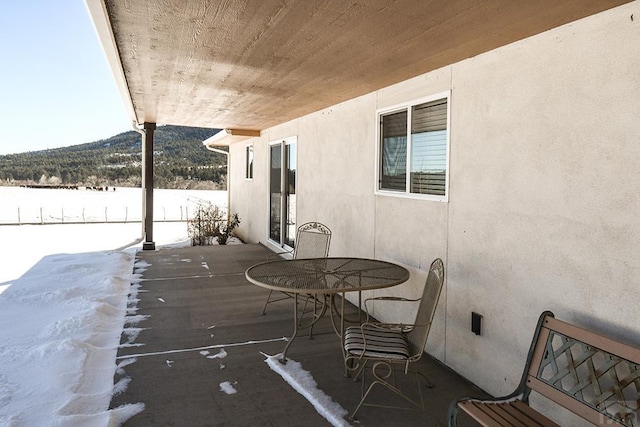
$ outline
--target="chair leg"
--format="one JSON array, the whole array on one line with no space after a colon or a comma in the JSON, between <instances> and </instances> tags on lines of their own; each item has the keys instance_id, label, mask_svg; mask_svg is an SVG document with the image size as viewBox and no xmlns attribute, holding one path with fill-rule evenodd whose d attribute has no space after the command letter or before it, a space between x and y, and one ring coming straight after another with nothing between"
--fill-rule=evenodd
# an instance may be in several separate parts
<instances>
[{"instance_id":1,"label":"chair leg","mask_svg":"<svg viewBox=\"0 0 640 427\"><path fill-rule=\"evenodd\" d=\"M313 328L316 322L320 320L324 315L326 313L327 307L323 300L319 300L316 296L311 295L307 295L305 300L305 304L301 315L299 319L298 324L302 329L309 328L309 338L312 339L313 337ZM309 321L303 324L304 317L307 313L311 314ZM313 309L307 310L306 308L309 301L312 299Z\"/></svg>"},{"instance_id":2,"label":"chair leg","mask_svg":"<svg viewBox=\"0 0 640 427\"><path fill-rule=\"evenodd\" d=\"M315 323L315 319L317 318L317 300L316 296L306 295L305 302L302 311L302 315L299 322L299 325L302 325L302 321L304 316L307 312L307 306L310 299L313 299L313 303L314 305L312 315L312 320L309 327L309 339L313 339L313 327Z\"/></svg>"},{"instance_id":3,"label":"chair leg","mask_svg":"<svg viewBox=\"0 0 640 427\"><path fill-rule=\"evenodd\" d=\"M420 378L426 381L428 388L433 387L433 385L422 373L415 371L411 372L417 374L416 379L420 400L421 401L417 401L408 396L394 384L387 380L391 378L395 384L395 369L389 364L382 361L377 361L372 368L374 379L365 391L365 379L363 369L359 370L354 380L358 378L361 372L363 373L362 382L362 397L358 405L355 409L349 416L349 420L354 421L357 413L362 406L373 406L386 408L403 409L409 409L426 410L424 402L424 397L420 385ZM388 405L366 404L365 402L376 385L383 386L415 407L401 407ZM386 372L380 372L379 368L383 368Z\"/></svg>"},{"instance_id":4,"label":"chair leg","mask_svg":"<svg viewBox=\"0 0 640 427\"><path fill-rule=\"evenodd\" d=\"M364 371L366 367L367 363L367 359L361 359L351 356L347 356L344 363L345 367L344 377L347 378L351 377L351 372L355 371L355 375L353 378L353 382L357 382L360 380L360 376ZM357 360L357 366L355 364Z\"/></svg>"},{"instance_id":5,"label":"chair leg","mask_svg":"<svg viewBox=\"0 0 640 427\"><path fill-rule=\"evenodd\" d=\"M307 298L307 303L311 298L313 301L313 316L314 320L310 328L309 333L309 338L312 339L313 337L313 328L315 324L316 320L317 320L324 316L327 310L327 304L326 300L325 295L321 295L322 300L319 299L317 294L312 295L314 296L308 295ZM306 301L305 306L306 308Z\"/></svg>"},{"instance_id":6,"label":"chair leg","mask_svg":"<svg viewBox=\"0 0 640 427\"><path fill-rule=\"evenodd\" d=\"M358 405L352 413L348 417L350 421L355 421L356 419L356 415L359 410L363 405L366 399L376 383L378 382L374 381L368 388L366 392L361 399ZM363 385L364 387L364 383L363 381Z\"/></svg>"},{"instance_id":7,"label":"chair leg","mask_svg":"<svg viewBox=\"0 0 640 427\"><path fill-rule=\"evenodd\" d=\"M264 315L266 314L266 309L268 304L269 304L273 290L270 290L266 301L261 314Z\"/></svg>"},{"instance_id":8,"label":"chair leg","mask_svg":"<svg viewBox=\"0 0 640 427\"><path fill-rule=\"evenodd\" d=\"M285 300L292 297L291 295L283 292L281 293L286 296L278 298L276 297L272 298L274 290L270 290L266 301L263 307L262 313L260 314L265 315L266 313L266 309L268 304L276 302Z\"/></svg>"},{"instance_id":9,"label":"chair leg","mask_svg":"<svg viewBox=\"0 0 640 427\"><path fill-rule=\"evenodd\" d=\"M310 299L314 300L313 301L313 309L312 318L315 320L317 317L317 297L315 294L312 296L307 296L305 303L305 308ZM315 324L315 322L313 322L309 328L309 339L313 339L313 328Z\"/></svg>"}]
</instances>

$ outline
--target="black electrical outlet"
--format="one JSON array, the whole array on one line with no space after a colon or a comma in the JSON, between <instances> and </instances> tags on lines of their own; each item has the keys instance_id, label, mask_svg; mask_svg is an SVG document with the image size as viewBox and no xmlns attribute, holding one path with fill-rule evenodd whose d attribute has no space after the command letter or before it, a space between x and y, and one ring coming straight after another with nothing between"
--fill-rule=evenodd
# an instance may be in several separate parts
<instances>
[{"instance_id":1,"label":"black electrical outlet","mask_svg":"<svg viewBox=\"0 0 640 427\"><path fill-rule=\"evenodd\" d=\"M473 312L472 311L471 322L471 328L472 332L476 335L481 335L482 327L482 318L483 316L477 313Z\"/></svg>"}]
</instances>

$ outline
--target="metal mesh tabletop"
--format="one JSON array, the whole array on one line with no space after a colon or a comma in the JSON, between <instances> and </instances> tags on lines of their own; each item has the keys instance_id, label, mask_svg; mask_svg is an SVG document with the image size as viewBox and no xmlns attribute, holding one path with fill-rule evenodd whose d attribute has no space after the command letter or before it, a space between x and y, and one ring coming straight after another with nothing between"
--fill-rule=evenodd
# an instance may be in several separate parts
<instances>
[{"instance_id":1,"label":"metal mesh tabletop","mask_svg":"<svg viewBox=\"0 0 640 427\"><path fill-rule=\"evenodd\" d=\"M378 289L392 286L405 282L411 276L408 270L396 264L378 260L358 258L315 258L311 259L281 260L262 263L250 267L245 274L247 280L259 286L285 292L327 294Z\"/></svg>"}]
</instances>

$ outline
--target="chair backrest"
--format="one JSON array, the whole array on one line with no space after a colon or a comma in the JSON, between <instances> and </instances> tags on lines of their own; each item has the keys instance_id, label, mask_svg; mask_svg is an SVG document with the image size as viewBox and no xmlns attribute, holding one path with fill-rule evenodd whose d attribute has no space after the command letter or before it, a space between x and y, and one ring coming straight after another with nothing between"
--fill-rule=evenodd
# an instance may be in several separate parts
<instances>
[{"instance_id":1,"label":"chair backrest","mask_svg":"<svg viewBox=\"0 0 640 427\"><path fill-rule=\"evenodd\" d=\"M311 258L323 258L328 256L331 233L330 229L326 226L318 222L309 222L302 225L298 228L293 256L294 259Z\"/></svg>"},{"instance_id":2,"label":"chair backrest","mask_svg":"<svg viewBox=\"0 0 640 427\"><path fill-rule=\"evenodd\" d=\"M408 339L412 346L411 352L414 357L420 357L424 351L425 346L441 292L443 286L445 273L443 261L438 257L431 264L427 277L422 297L416 317L415 326L413 330L408 333Z\"/></svg>"}]
</instances>

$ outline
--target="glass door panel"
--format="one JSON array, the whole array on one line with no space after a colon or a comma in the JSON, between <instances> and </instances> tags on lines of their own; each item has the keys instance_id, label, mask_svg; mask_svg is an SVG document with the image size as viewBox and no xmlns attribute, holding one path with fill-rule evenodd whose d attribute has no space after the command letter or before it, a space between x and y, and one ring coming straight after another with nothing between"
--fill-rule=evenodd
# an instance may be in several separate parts
<instances>
[{"instance_id":1,"label":"glass door panel","mask_svg":"<svg viewBox=\"0 0 640 427\"><path fill-rule=\"evenodd\" d=\"M284 243L292 248L295 247L296 225L296 155L296 143L285 145L286 172L285 177L285 204L284 211L286 214L286 226L284 239Z\"/></svg>"},{"instance_id":2,"label":"glass door panel","mask_svg":"<svg viewBox=\"0 0 640 427\"><path fill-rule=\"evenodd\" d=\"M297 161L296 138L291 138L271 145L270 150L270 217L269 238L280 246L292 248L295 246L296 226L296 176Z\"/></svg>"},{"instance_id":3,"label":"glass door panel","mask_svg":"<svg viewBox=\"0 0 640 427\"><path fill-rule=\"evenodd\" d=\"M270 217L269 238L277 242L281 242L281 225L282 195L281 191L282 183L282 170L281 147L280 144L271 146L270 153Z\"/></svg>"}]
</instances>

